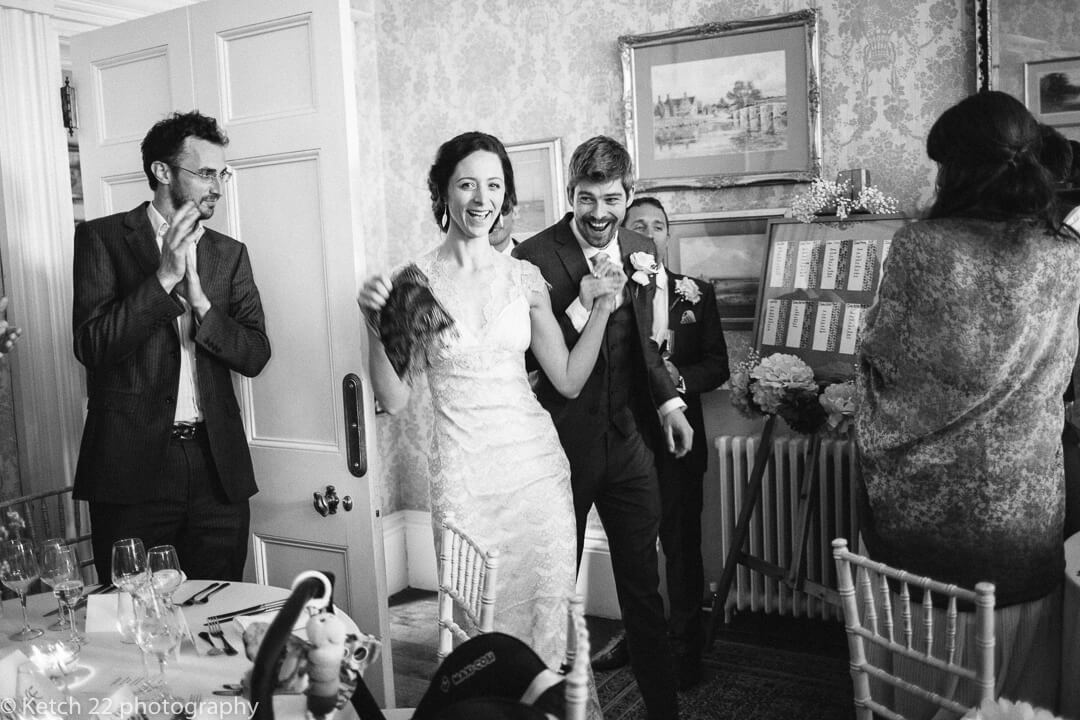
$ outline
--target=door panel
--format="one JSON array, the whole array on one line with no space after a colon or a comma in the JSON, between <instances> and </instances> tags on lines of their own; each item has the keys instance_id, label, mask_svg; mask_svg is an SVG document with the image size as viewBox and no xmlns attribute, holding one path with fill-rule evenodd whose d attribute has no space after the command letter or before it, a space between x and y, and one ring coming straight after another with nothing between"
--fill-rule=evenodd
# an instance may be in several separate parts
<instances>
[{"instance_id":1,"label":"door panel","mask_svg":"<svg viewBox=\"0 0 1080 720\"><path fill-rule=\"evenodd\" d=\"M246 243L264 306L273 355L265 370L255 379L235 378L260 492L252 498L252 545L246 572L259 582L287 586L301 569L325 569L336 575L335 600L367 633L390 638L381 524L373 479L349 474L347 452L349 433L343 413L342 378L349 373L364 373L359 315L355 302L358 280L366 274L362 239L358 236L357 139L351 20L346 0L211 0L178 10L72 38L72 52L77 72L95 78L84 95L97 119L84 129L95 147L84 165L84 183L100 188L92 212L88 190L88 217L126 210L151 196L142 176L138 145L150 125L170 111L196 108L219 119L231 139L225 154L235 174L210 225ZM364 678L378 700L393 696L389 641L384 644L383 663L369 668ZM313 506L313 492L325 493L329 484L353 506L322 517ZM374 418L371 398L365 398L363 417L370 425ZM136 107L136 98L152 98L149 107ZM147 94L146 77L161 87ZM366 433L369 456L374 433Z\"/></svg>"},{"instance_id":2,"label":"door panel","mask_svg":"<svg viewBox=\"0 0 1080 720\"><path fill-rule=\"evenodd\" d=\"M80 162L82 166L86 217L91 218L125 210L146 199L149 193L142 167L139 144L149 128L168 113L181 108L190 109L194 103L189 36L183 29L187 27L186 9L179 9L138 20L138 33L132 33L129 22L76 36L72 43L72 72L74 85L83 90L79 96L81 124L79 130ZM137 203L128 204L138 190ZM87 167L93 168L93 174L86 173Z\"/></svg>"}]
</instances>

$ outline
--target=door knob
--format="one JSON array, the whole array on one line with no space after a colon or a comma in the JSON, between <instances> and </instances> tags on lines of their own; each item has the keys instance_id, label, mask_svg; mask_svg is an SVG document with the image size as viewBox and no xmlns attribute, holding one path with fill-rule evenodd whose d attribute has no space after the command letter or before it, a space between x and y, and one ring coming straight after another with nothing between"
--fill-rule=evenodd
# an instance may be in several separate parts
<instances>
[{"instance_id":1,"label":"door knob","mask_svg":"<svg viewBox=\"0 0 1080 720\"><path fill-rule=\"evenodd\" d=\"M340 501L335 488L333 485L327 485L325 495L325 500L327 504L329 514L336 514Z\"/></svg>"},{"instance_id":2,"label":"door knob","mask_svg":"<svg viewBox=\"0 0 1080 720\"><path fill-rule=\"evenodd\" d=\"M313 504L314 508L321 516L326 517L329 513L329 507L322 493L317 491L313 492Z\"/></svg>"},{"instance_id":3,"label":"door knob","mask_svg":"<svg viewBox=\"0 0 1080 720\"><path fill-rule=\"evenodd\" d=\"M353 508L354 503L351 497L347 495L342 498L337 495L336 488L332 485L327 485L324 492L315 491L313 494L313 506L320 515L325 517L331 514L336 514L339 505L347 512Z\"/></svg>"}]
</instances>

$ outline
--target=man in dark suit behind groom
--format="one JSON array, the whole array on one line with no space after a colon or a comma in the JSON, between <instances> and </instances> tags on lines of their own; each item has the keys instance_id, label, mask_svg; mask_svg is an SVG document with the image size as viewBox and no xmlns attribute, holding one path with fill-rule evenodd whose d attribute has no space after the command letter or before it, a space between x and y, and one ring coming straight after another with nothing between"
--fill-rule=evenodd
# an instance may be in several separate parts
<instances>
[{"instance_id":1,"label":"man in dark suit behind groom","mask_svg":"<svg viewBox=\"0 0 1080 720\"><path fill-rule=\"evenodd\" d=\"M262 307L245 245L200 224L212 216L229 173L223 153L228 140L214 119L193 112L173 115L154 125L141 144L143 167L154 195L152 201L125 212L83 223L76 229L74 256L74 352L87 371L88 408L74 485L74 497L89 501L95 564L101 582L109 582L113 541L138 536L147 548L159 544L175 545L183 569L192 578L242 579L249 532L249 497L257 491L243 424L232 386L231 370L253 378L271 358Z\"/></svg>"},{"instance_id":2,"label":"man in dark suit behind groom","mask_svg":"<svg viewBox=\"0 0 1080 720\"><path fill-rule=\"evenodd\" d=\"M588 316L581 279L590 273L590 263L601 273L605 263L614 262L625 268L629 280L619 304L610 317L597 365L577 399L562 397L541 372L536 389L538 399L551 414L570 463L577 527L578 557L580 561L588 512L594 503L608 538L616 588L628 641L631 664L651 720L679 717L659 583L656 543L660 518L660 495L653 452L670 452L682 457L689 449L693 440L682 402L651 336L656 248L648 238L620 227L632 194L632 164L626 149L612 138L597 136L576 148L569 164L568 197L573 210L559 222L519 245L512 254L538 266L549 285L552 308L562 327L568 347L573 347ZM649 448L646 438L662 438L667 447Z\"/></svg>"},{"instance_id":3,"label":"man in dark suit behind groom","mask_svg":"<svg viewBox=\"0 0 1080 720\"><path fill-rule=\"evenodd\" d=\"M659 453L657 459L661 490L662 512L659 535L664 553L669 605L669 629L680 689L688 689L700 682L704 632L702 604L704 593L704 571L701 546L702 540L703 480L707 465L708 445L700 394L716 389L727 380L730 374L727 350L713 286L707 282L668 270L669 222L664 206L655 198L638 196L629 207L624 222L625 226L648 236L655 242L661 261L657 282L660 289L654 307L653 337L662 347L665 364L687 406L686 414L697 440L689 453L681 458Z\"/></svg>"}]
</instances>

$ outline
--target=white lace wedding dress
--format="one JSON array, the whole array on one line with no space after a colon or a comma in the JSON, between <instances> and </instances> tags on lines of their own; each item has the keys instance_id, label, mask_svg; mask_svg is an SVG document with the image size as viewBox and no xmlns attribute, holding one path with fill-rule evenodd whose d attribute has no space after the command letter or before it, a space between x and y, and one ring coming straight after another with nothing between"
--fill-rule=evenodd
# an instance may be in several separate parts
<instances>
[{"instance_id":1,"label":"white lace wedding dress","mask_svg":"<svg viewBox=\"0 0 1080 720\"><path fill-rule=\"evenodd\" d=\"M430 485L433 525L437 530L445 513L452 512L462 528L486 549L497 548L501 554L496 591L495 630L516 636L531 646L548 666L557 670L564 658L567 622L567 598L575 591L576 537L569 465L549 414L538 403L529 385L524 359L531 337L529 295L546 289L541 272L532 264L494 252L494 266L484 271L483 281L465 288L447 278L448 264L433 251L416 262L427 276L433 293L455 320L457 332L434 354L427 372L434 412L434 434L430 465ZM470 323L478 299L476 293L484 294L481 317Z\"/></svg>"}]
</instances>

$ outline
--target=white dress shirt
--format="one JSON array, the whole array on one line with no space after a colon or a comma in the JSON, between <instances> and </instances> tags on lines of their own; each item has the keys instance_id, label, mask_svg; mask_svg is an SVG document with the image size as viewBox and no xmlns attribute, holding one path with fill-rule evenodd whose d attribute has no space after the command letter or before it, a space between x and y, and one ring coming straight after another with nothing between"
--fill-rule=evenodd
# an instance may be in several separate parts
<instances>
[{"instance_id":1,"label":"white dress shirt","mask_svg":"<svg viewBox=\"0 0 1080 720\"><path fill-rule=\"evenodd\" d=\"M176 320L180 344L180 372L174 423L194 423L203 421L197 382L197 370L195 361L196 345L194 340L195 316L186 300L181 296L180 300L186 309ZM148 216L152 227L155 228L157 245L160 253L163 245L163 238L170 225L151 202L148 206ZM200 223L196 229L196 247L204 232L204 228Z\"/></svg>"},{"instance_id":2,"label":"white dress shirt","mask_svg":"<svg viewBox=\"0 0 1080 720\"><path fill-rule=\"evenodd\" d=\"M619 267L624 266L616 233L611 242L603 248L596 248L588 244L579 232L573 219L570 226L591 268L592 258L600 254L605 254ZM668 325L666 298L666 275L661 266L661 272L657 274L658 288L654 297L653 328L653 340L657 338L658 323L662 324L661 339L666 338ZM589 319L590 311L584 308L578 295L568 306L565 313L576 330L580 333ZM661 418L676 409L686 409L686 403L677 396L662 404L658 409ZM660 290L659 281L662 272L665 278L664 291ZM616 309L620 306L623 299L621 295L616 299Z\"/></svg>"}]
</instances>

